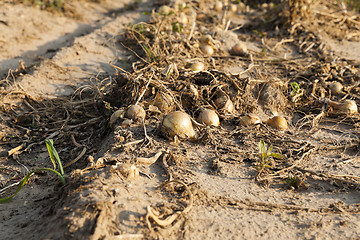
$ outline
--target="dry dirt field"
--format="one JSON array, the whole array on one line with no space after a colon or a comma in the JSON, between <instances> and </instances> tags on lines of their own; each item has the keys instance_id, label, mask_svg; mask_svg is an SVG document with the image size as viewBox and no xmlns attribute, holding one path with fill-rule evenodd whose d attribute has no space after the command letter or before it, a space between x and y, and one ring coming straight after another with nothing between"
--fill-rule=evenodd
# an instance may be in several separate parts
<instances>
[{"instance_id":1,"label":"dry dirt field","mask_svg":"<svg viewBox=\"0 0 360 240\"><path fill-rule=\"evenodd\" d=\"M45 170L35 171L20 191L9 201L0 203L0 239L270 239L360 239L360 117L358 111L360 100L360 14L341 1L281 0L275 1L141 0L11 1L0 1L0 198L6 198L17 190L23 177L36 168L54 168L44 141L52 139L63 166L66 183L62 183L57 175ZM221 123L208 126L199 117L205 109L212 109L219 118ZM175 121L170 113L181 110L190 116L187 129ZM145 109L145 117L138 110L133 114L129 111L131 104Z\"/></svg>"}]
</instances>

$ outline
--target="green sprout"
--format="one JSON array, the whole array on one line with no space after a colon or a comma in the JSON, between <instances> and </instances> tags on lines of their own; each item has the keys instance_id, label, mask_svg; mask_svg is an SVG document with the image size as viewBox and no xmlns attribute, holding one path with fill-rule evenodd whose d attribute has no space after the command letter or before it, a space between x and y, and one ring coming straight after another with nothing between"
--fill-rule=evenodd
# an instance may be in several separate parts
<instances>
[{"instance_id":1,"label":"green sprout","mask_svg":"<svg viewBox=\"0 0 360 240\"><path fill-rule=\"evenodd\" d=\"M22 188L26 183L32 174L33 174L39 171L49 171L54 173L58 175L60 179L64 186L66 182L62 165L58 154L54 146L53 145L53 140L51 139L47 139L46 141L45 139L46 146L49 153L49 155L54 167L54 169L48 168L38 168L31 171L24 177L18 185L17 190L13 194L8 197L2 198L0 198L0 203L6 203L10 201ZM58 172L56 169L58 166Z\"/></svg>"},{"instance_id":2,"label":"green sprout","mask_svg":"<svg viewBox=\"0 0 360 240\"><path fill-rule=\"evenodd\" d=\"M259 146L259 161L258 161L254 164L254 168L258 171L255 177L256 181L260 175L265 169L270 168L271 168L271 164L272 158L276 158L283 159L284 157L283 155L272 152L273 148L273 147L271 144L269 148L262 139L261 141L260 139Z\"/></svg>"},{"instance_id":3,"label":"green sprout","mask_svg":"<svg viewBox=\"0 0 360 240\"><path fill-rule=\"evenodd\" d=\"M288 185L290 188L294 189L298 189L303 183L303 181L298 177L290 173L287 178L287 179L284 180L284 183Z\"/></svg>"},{"instance_id":4,"label":"green sprout","mask_svg":"<svg viewBox=\"0 0 360 240\"><path fill-rule=\"evenodd\" d=\"M296 102L298 99L298 98L302 96L304 92L304 90L300 88L299 84L295 82L291 82L290 84L291 90L290 94L292 102Z\"/></svg>"},{"instance_id":5,"label":"green sprout","mask_svg":"<svg viewBox=\"0 0 360 240\"><path fill-rule=\"evenodd\" d=\"M177 21L173 23L172 24L172 31L174 32L181 33L183 29L183 25Z\"/></svg>"}]
</instances>

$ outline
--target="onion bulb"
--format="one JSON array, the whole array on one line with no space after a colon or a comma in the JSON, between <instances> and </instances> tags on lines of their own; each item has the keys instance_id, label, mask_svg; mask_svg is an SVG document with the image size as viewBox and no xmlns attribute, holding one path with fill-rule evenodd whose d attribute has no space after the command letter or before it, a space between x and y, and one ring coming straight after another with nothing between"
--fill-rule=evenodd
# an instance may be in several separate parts
<instances>
[{"instance_id":1,"label":"onion bulb","mask_svg":"<svg viewBox=\"0 0 360 240\"><path fill-rule=\"evenodd\" d=\"M173 11L169 6L165 5L164 5L160 7L157 12L160 14L167 16L168 15Z\"/></svg>"},{"instance_id":2,"label":"onion bulb","mask_svg":"<svg viewBox=\"0 0 360 240\"><path fill-rule=\"evenodd\" d=\"M217 114L214 110L208 109L203 109L200 113L198 118L198 122L202 123L208 126L219 126L220 124L219 116Z\"/></svg>"},{"instance_id":3,"label":"onion bulb","mask_svg":"<svg viewBox=\"0 0 360 240\"><path fill-rule=\"evenodd\" d=\"M151 103L152 105L157 107L161 112L166 113L170 112L173 109L174 103L170 95L169 95L165 93L158 93L152 101Z\"/></svg>"},{"instance_id":4,"label":"onion bulb","mask_svg":"<svg viewBox=\"0 0 360 240\"><path fill-rule=\"evenodd\" d=\"M165 135L169 137L169 138L173 138L177 136L184 139L193 138L197 135L196 134L193 127L191 119L189 115L183 112L179 111L175 111L170 113L165 116L162 122L162 129Z\"/></svg>"},{"instance_id":5,"label":"onion bulb","mask_svg":"<svg viewBox=\"0 0 360 240\"><path fill-rule=\"evenodd\" d=\"M217 108L222 110L227 113L233 113L235 109L233 103L227 96L223 95L215 100L215 104Z\"/></svg>"},{"instance_id":6,"label":"onion bulb","mask_svg":"<svg viewBox=\"0 0 360 240\"><path fill-rule=\"evenodd\" d=\"M237 5L235 4L231 4L229 7L229 9L230 11L235 13L236 11L237 13Z\"/></svg>"},{"instance_id":7,"label":"onion bulb","mask_svg":"<svg viewBox=\"0 0 360 240\"><path fill-rule=\"evenodd\" d=\"M229 51L231 55L238 56L248 56L248 50L246 45L244 44L246 43L241 42L236 44L229 50L231 51Z\"/></svg>"},{"instance_id":8,"label":"onion bulb","mask_svg":"<svg viewBox=\"0 0 360 240\"><path fill-rule=\"evenodd\" d=\"M206 44L202 44L201 46L200 44L200 48L203 53L207 55L213 55L214 53L214 48L210 45Z\"/></svg>"},{"instance_id":9,"label":"onion bulb","mask_svg":"<svg viewBox=\"0 0 360 240\"><path fill-rule=\"evenodd\" d=\"M127 163L126 163L118 165L118 168L121 174L128 179L133 180L137 179L139 176L139 171L135 165Z\"/></svg>"},{"instance_id":10,"label":"onion bulb","mask_svg":"<svg viewBox=\"0 0 360 240\"><path fill-rule=\"evenodd\" d=\"M221 1L217 1L215 4L214 9L217 11L221 11L223 8L223 3Z\"/></svg>"},{"instance_id":11,"label":"onion bulb","mask_svg":"<svg viewBox=\"0 0 360 240\"><path fill-rule=\"evenodd\" d=\"M287 120L283 117L279 116L275 116L271 118L266 121L267 124L272 127L280 130L287 130L288 128Z\"/></svg>"},{"instance_id":12,"label":"onion bulb","mask_svg":"<svg viewBox=\"0 0 360 240\"><path fill-rule=\"evenodd\" d=\"M203 71L205 67L204 63L200 62L195 62L191 64L190 69L194 72L196 73L197 72Z\"/></svg>"},{"instance_id":13,"label":"onion bulb","mask_svg":"<svg viewBox=\"0 0 360 240\"><path fill-rule=\"evenodd\" d=\"M260 123L261 123L261 122L260 118L257 115L253 114L248 114L246 115L241 117L240 120L240 124L246 126L254 125Z\"/></svg>"},{"instance_id":14,"label":"onion bulb","mask_svg":"<svg viewBox=\"0 0 360 240\"><path fill-rule=\"evenodd\" d=\"M356 102L353 100L344 100L343 102L337 103L339 102L330 101L329 103L334 109L335 110L340 113L350 114L354 114L358 113L358 108Z\"/></svg>"},{"instance_id":15,"label":"onion bulb","mask_svg":"<svg viewBox=\"0 0 360 240\"><path fill-rule=\"evenodd\" d=\"M181 12L178 18L178 20L181 24L186 25L188 22L188 18L186 14L182 12Z\"/></svg>"},{"instance_id":16,"label":"onion bulb","mask_svg":"<svg viewBox=\"0 0 360 240\"><path fill-rule=\"evenodd\" d=\"M332 94L337 95L341 94L343 93L342 89L343 91L343 85L341 83L337 82L334 82L330 84L329 87Z\"/></svg>"},{"instance_id":17,"label":"onion bulb","mask_svg":"<svg viewBox=\"0 0 360 240\"><path fill-rule=\"evenodd\" d=\"M141 106L137 105L132 105L126 112L125 117L136 121L137 120L143 120L145 119L146 113L144 109Z\"/></svg>"},{"instance_id":18,"label":"onion bulb","mask_svg":"<svg viewBox=\"0 0 360 240\"><path fill-rule=\"evenodd\" d=\"M109 122L110 126L112 127L117 120L120 119L124 118L125 112L125 110L123 109L122 109L115 111L111 116Z\"/></svg>"}]
</instances>

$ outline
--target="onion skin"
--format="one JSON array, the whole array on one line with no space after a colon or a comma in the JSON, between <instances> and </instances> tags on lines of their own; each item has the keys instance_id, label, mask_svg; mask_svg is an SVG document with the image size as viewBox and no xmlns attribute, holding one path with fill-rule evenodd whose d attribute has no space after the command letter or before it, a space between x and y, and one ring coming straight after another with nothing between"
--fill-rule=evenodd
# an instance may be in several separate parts
<instances>
[{"instance_id":1,"label":"onion skin","mask_svg":"<svg viewBox=\"0 0 360 240\"><path fill-rule=\"evenodd\" d=\"M196 134L194 130L190 116L184 112L179 111L175 111L170 113L165 116L162 122L162 129L165 135L166 134L168 138L173 138L176 136L183 139L188 139L195 138Z\"/></svg>"},{"instance_id":2,"label":"onion skin","mask_svg":"<svg viewBox=\"0 0 360 240\"><path fill-rule=\"evenodd\" d=\"M137 120L144 120L146 115L146 113L144 109L141 106L137 105L132 105L126 112L125 117L136 121Z\"/></svg>"},{"instance_id":3,"label":"onion skin","mask_svg":"<svg viewBox=\"0 0 360 240\"><path fill-rule=\"evenodd\" d=\"M283 117L279 116L275 116L271 118L266 121L267 124L272 127L277 129L282 130L284 131L288 129L288 127L287 120Z\"/></svg>"},{"instance_id":4,"label":"onion skin","mask_svg":"<svg viewBox=\"0 0 360 240\"><path fill-rule=\"evenodd\" d=\"M357 114L358 112L358 108L356 102L353 100L344 100L343 102L337 103L339 102L330 101L329 103L331 107L333 107L336 112L347 114Z\"/></svg>"},{"instance_id":5,"label":"onion skin","mask_svg":"<svg viewBox=\"0 0 360 240\"><path fill-rule=\"evenodd\" d=\"M208 126L220 126L220 122L219 117L215 111L210 109L205 109L200 112L198 119L199 122L204 124Z\"/></svg>"}]
</instances>

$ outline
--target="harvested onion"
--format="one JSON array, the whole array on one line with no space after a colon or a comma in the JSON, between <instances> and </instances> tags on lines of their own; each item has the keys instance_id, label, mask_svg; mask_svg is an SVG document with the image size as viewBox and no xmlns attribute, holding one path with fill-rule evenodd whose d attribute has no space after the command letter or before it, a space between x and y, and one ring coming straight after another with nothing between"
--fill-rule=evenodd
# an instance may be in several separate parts
<instances>
[{"instance_id":1,"label":"harvested onion","mask_svg":"<svg viewBox=\"0 0 360 240\"><path fill-rule=\"evenodd\" d=\"M174 103L170 95L169 95L165 93L158 93L154 99L151 103L152 105L157 107L161 112L166 113L170 112L173 109Z\"/></svg>"},{"instance_id":2,"label":"harvested onion","mask_svg":"<svg viewBox=\"0 0 360 240\"><path fill-rule=\"evenodd\" d=\"M204 124L208 126L219 126L220 124L219 116L217 114L214 110L209 109L205 109L200 112L198 119L199 122Z\"/></svg>"},{"instance_id":3,"label":"harvested onion","mask_svg":"<svg viewBox=\"0 0 360 240\"><path fill-rule=\"evenodd\" d=\"M182 14L181 12L178 18L178 21L184 25L186 25L188 22L188 18L186 14L182 12Z\"/></svg>"},{"instance_id":4,"label":"harvested onion","mask_svg":"<svg viewBox=\"0 0 360 240\"><path fill-rule=\"evenodd\" d=\"M343 93L342 89L343 91L343 85L341 83L337 82L334 82L330 84L329 87L332 94L337 95L341 94Z\"/></svg>"},{"instance_id":5,"label":"harvested onion","mask_svg":"<svg viewBox=\"0 0 360 240\"><path fill-rule=\"evenodd\" d=\"M166 16L168 15L173 11L172 8L168 7L170 6L164 5L160 7L157 11L158 13Z\"/></svg>"},{"instance_id":6,"label":"harvested onion","mask_svg":"<svg viewBox=\"0 0 360 240\"><path fill-rule=\"evenodd\" d=\"M204 63L200 62L195 62L191 64L190 69L194 72L198 72L203 71L205 67Z\"/></svg>"},{"instance_id":7,"label":"harvested onion","mask_svg":"<svg viewBox=\"0 0 360 240\"><path fill-rule=\"evenodd\" d=\"M235 13L236 11L237 13L237 5L235 4L231 4L229 7L229 9L230 11Z\"/></svg>"},{"instance_id":8,"label":"harvested onion","mask_svg":"<svg viewBox=\"0 0 360 240\"><path fill-rule=\"evenodd\" d=\"M137 120L141 120L145 119L146 113L144 109L140 106L138 105L132 105L126 112L125 117L136 121Z\"/></svg>"},{"instance_id":9,"label":"harvested onion","mask_svg":"<svg viewBox=\"0 0 360 240\"><path fill-rule=\"evenodd\" d=\"M329 103L334 109L335 110L340 113L349 114L354 114L358 113L358 108L356 102L353 100L344 100L344 101L339 103L339 102L330 101Z\"/></svg>"},{"instance_id":10,"label":"harvested onion","mask_svg":"<svg viewBox=\"0 0 360 240\"><path fill-rule=\"evenodd\" d=\"M223 95L224 96L219 97L215 100L215 104L217 108L222 110L227 113L233 113L235 109L233 103L227 96Z\"/></svg>"},{"instance_id":11,"label":"harvested onion","mask_svg":"<svg viewBox=\"0 0 360 240\"><path fill-rule=\"evenodd\" d=\"M111 116L109 122L110 126L112 127L117 120L120 119L124 118L125 112L125 110L123 109L122 109L115 111Z\"/></svg>"},{"instance_id":12,"label":"harvested onion","mask_svg":"<svg viewBox=\"0 0 360 240\"><path fill-rule=\"evenodd\" d=\"M266 121L267 124L272 127L280 130L287 130L288 128L287 120L283 117L279 116L275 116L271 118Z\"/></svg>"},{"instance_id":13,"label":"harvested onion","mask_svg":"<svg viewBox=\"0 0 360 240\"><path fill-rule=\"evenodd\" d=\"M221 1L217 1L215 4L214 9L217 11L221 11L223 8L223 3Z\"/></svg>"},{"instance_id":14,"label":"harvested onion","mask_svg":"<svg viewBox=\"0 0 360 240\"><path fill-rule=\"evenodd\" d=\"M162 129L165 134L170 138L175 138L173 137L177 136L184 139L193 138L197 135L196 134L193 127L191 119L189 115L183 112L179 111L174 111L176 112L172 112L165 116L162 122Z\"/></svg>"},{"instance_id":15,"label":"harvested onion","mask_svg":"<svg viewBox=\"0 0 360 240\"><path fill-rule=\"evenodd\" d=\"M122 175L128 179L130 180L134 180L138 178L139 176L139 171L135 165L127 163L125 163L117 166L117 167Z\"/></svg>"},{"instance_id":16,"label":"harvested onion","mask_svg":"<svg viewBox=\"0 0 360 240\"><path fill-rule=\"evenodd\" d=\"M248 114L246 115L241 117L240 120L240 124L246 126L254 125L260 123L261 123L261 122L260 118L257 115L253 114Z\"/></svg>"},{"instance_id":17,"label":"harvested onion","mask_svg":"<svg viewBox=\"0 0 360 240\"><path fill-rule=\"evenodd\" d=\"M246 43L241 42L236 44L229 50L231 51L229 51L231 55L238 56L248 56L248 50L246 45L244 44Z\"/></svg>"},{"instance_id":18,"label":"harvested onion","mask_svg":"<svg viewBox=\"0 0 360 240\"><path fill-rule=\"evenodd\" d=\"M209 55L213 55L214 53L214 48L210 45L206 44L202 44L200 47L201 50L204 54Z\"/></svg>"}]
</instances>

